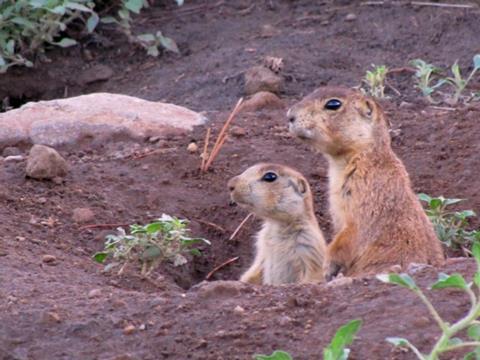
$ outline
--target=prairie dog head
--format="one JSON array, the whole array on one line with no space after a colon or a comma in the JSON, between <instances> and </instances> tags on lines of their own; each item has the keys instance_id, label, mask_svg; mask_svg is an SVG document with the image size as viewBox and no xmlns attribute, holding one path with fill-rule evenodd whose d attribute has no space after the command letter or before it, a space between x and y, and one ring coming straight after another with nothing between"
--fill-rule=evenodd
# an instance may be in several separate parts
<instances>
[{"instance_id":1,"label":"prairie dog head","mask_svg":"<svg viewBox=\"0 0 480 360\"><path fill-rule=\"evenodd\" d=\"M375 101L358 91L343 87L321 87L290 108L287 114L290 132L323 153L333 156L338 156L365 148L372 144L389 142L388 130L381 108Z\"/></svg>"},{"instance_id":2,"label":"prairie dog head","mask_svg":"<svg viewBox=\"0 0 480 360\"><path fill-rule=\"evenodd\" d=\"M308 217L313 210L313 202L310 188L306 179L298 172L288 167L282 165L262 163L252 166L239 175L233 178L228 183L228 187L231 195L231 199L241 206L252 212L263 219L271 219L283 222L289 222Z\"/></svg>"}]
</instances>

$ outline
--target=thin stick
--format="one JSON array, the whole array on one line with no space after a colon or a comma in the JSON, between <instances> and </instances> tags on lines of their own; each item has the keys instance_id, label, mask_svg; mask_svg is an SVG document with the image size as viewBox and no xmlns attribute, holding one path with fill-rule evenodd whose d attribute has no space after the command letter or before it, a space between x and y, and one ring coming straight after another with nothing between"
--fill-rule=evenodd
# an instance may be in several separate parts
<instances>
[{"instance_id":1,"label":"thin stick","mask_svg":"<svg viewBox=\"0 0 480 360\"><path fill-rule=\"evenodd\" d=\"M454 108L449 107L433 106L428 106L431 108L436 110L449 111L456 111L456 109Z\"/></svg>"},{"instance_id":2,"label":"thin stick","mask_svg":"<svg viewBox=\"0 0 480 360\"><path fill-rule=\"evenodd\" d=\"M205 140L204 147L202 155L201 167L200 168L202 172L205 171L205 165L207 158L207 153L209 142L211 130L211 128L208 128L207 131Z\"/></svg>"},{"instance_id":3,"label":"thin stick","mask_svg":"<svg viewBox=\"0 0 480 360\"><path fill-rule=\"evenodd\" d=\"M439 3L422 2L418 1L413 1L412 0L411 5L424 6L442 7L449 8L467 8L467 9L471 8L475 8L478 6L471 4L459 4Z\"/></svg>"},{"instance_id":4,"label":"thin stick","mask_svg":"<svg viewBox=\"0 0 480 360\"><path fill-rule=\"evenodd\" d=\"M196 219L197 222L203 224L210 226L224 233L226 230L222 227L221 226L211 222L205 221L200 219Z\"/></svg>"},{"instance_id":5,"label":"thin stick","mask_svg":"<svg viewBox=\"0 0 480 360\"><path fill-rule=\"evenodd\" d=\"M248 220L248 219L254 215L253 213L249 213L239 225L232 234L229 239L230 241L234 239L234 238L238 233L243 226Z\"/></svg>"},{"instance_id":6,"label":"thin stick","mask_svg":"<svg viewBox=\"0 0 480 360\"><path fill-rule=\"evenodd\" d=\"M82 226L78 229L81 231L88 229L99 228L105 228L120 227L127 226L130 224L90 224Z\"/></svg>"},{"instance_id":7,"label":"thin stick","mask_svg":"<svg viewBox=\"0 0 480 360\"><path fill-rule=\"evenodd\" d=\"M240 98L231 113L229 117L223 126L220 132L214 145L211 153L209 157L205 166L205 170L203 171L207 171L209 167L215 158L224 142L226 138L224 136L227 129L230 124L239 111L240 110L240 106L243 102L243 98ZM222 142L221 146L220 142Z\"/></svg>"},{"instance_id":8,"label":"thin stick","mask_svg":"<svg viewBox=\"0 0 480 360\"><path fill-rule=\"evenodd\" d=\"M393 91L398 95L396 96L401 96L401 94L399 90L397 89L387 81L385 79L385 84Z\"/></svg>"},{"instance_id":9,"label":"thin stick","mask_svg":"<svg viewBox=\"0 0 480 360\"><path fill-rule=\"evenodd\" d=\"M205 279L208 280L213 276L213 274L222 268L231 263L238 260L239 258L239 256L232 258L217 266L208 273Z\"/></svg>"}]
</instances>

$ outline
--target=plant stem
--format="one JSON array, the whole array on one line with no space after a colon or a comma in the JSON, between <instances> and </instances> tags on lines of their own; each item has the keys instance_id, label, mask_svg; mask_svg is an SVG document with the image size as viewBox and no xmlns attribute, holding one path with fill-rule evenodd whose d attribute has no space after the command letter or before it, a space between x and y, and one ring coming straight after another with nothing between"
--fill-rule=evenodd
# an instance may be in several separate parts
<instances>
[{"instance_id":1,"label":"plant stem","mask_svg":"<svg viewBox=\"0 0 480 360\"><path fill-rule=\"evenodd\" d=\"M467 347L480 347L480 341L473 341L469 342L466 342L454 345L449 346L445 348L444 348L443 352L452 351L460 348Z\"/></svg>"},{"instance_id":2,"label":"plant stem","mask_svg":"<svg viewBox=\"0 0 480 360\"><path fill-rule=\"evenodd\" d=\"M416 290L414 290L424 303L427 307L432 316L435 320L439 326L443 333L444 333L448 330L448 326L447 325L442 319L436 310L428 299L424 294L418 287Z\"/></svg>"}]
</instances>

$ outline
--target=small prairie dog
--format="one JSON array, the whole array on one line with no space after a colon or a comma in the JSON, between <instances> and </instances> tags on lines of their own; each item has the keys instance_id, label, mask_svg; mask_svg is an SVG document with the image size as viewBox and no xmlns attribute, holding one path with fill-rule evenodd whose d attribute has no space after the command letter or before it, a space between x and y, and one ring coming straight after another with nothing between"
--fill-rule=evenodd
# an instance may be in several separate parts
<instances>
[{"instance_id":1,"label":"small prairie dog","mask_svg":"<svg viewBox=\"0 0 480 360\"><path fill-rule=\"evenodd\" d=\"M445 261L441 245L435 234L434 230L411 187L409 176L402 162L392 151L387 122L381 108L375 101L358 91L340 87L325 87L316 90L291 108L287 114L290 124L290 132L325 155L329 164L329 196L330 210L333 221L335 236L327 248L325 274L328 280L340 272L348 276L385 271L396 265L405 266L412 262L439 265Z\"/></svg>"},{"instance_id":2,"label":"small prairie dog","mask_svg":"<svg viewBox=\"0 0 480 360\"><path fill-rule=\"evenodd\" d=\"M241 277L240 281L256 284L275 285L293 283L324 282L323 265L326 244L314 213L312 195L308 182L301 174L294 170L285 166L274 164L258 164L249 168L241 174L231 179L228 184L232 200L242 207L250 211L263 220L263 225L256 238L256 255L252 265Z\"/></svg>"}]
</instances>

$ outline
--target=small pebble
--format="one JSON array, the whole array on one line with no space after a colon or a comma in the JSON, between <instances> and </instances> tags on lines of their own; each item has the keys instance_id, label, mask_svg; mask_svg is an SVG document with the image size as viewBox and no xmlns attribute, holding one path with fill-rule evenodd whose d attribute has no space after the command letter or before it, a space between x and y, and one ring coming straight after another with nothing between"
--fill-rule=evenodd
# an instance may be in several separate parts
<instances>
[{"instance_id":1,"label":"small pebble","mask_svg":"<svg viewBox=\"0 0 480 360\"><path fill-rule=\"evenodd\" d=\"M55 262L58 259L55 256L46 254L47 255L43 255L42 260L43 263L51 264Z\"/></svg>"},{"instance_id":2,"label":"small pebble","mask_svg":"<svg viewBox=\"0 0 480 360\"><path fill-rule=\"evenodd\" d=\"M244 128L237 126L233 126L230 131L233 136L238 137L242 137L246 135L246 130Z\"/></svg>"},{"instance_id":3,"label":"small pebble","mask_svg":"<svg viewBox=\"0 0 480 360\"><path fill-rule=\"evenodd\" d=\"M136 329L134 325L128 325L123 329L123 333L126 335L129 335L134 333Z\"/></svg>"},{"instance_id":4,"label":"small pebble","mask_svg":"<svg viewBox=\"0 0 480 360\"><path fill-rule=\"evenodd\" d=\"M92 298L99 297L101 295L102 291L101 289L92 289L88 294L88 298Z\"/></svg>"},{"instance_id":5,"label":"small pebble","mask_svg":"<svg viewBox=\"0 0 480 360\"><path fill-rule=\"evenodd\" d=\"M245 312L245 309L242 307L238 305L234 308L234 312L236 313L240 313L240 314Z\"/></svg>"},{"instance_id":6,"label":"small pebble","mask_svg":"<svg viewBox=\"0 0 480 360\"><path fill-rule=\"evenodd\" d=\"M357 19L357 17L354 13L350 13L346 15L345 20L348 21L353 21Z\"/></svg>"},{"instance_id":7,"label":"small pebble","mask_svg":"<svg viewBox=\"0 0 480 360\"><path fill-rule=\"evenodd\" d=\"M190 153L194 153L198 151L198 146L195 142L191 142L187 147L187 151Z\"/></svg>"}]
</instances>

